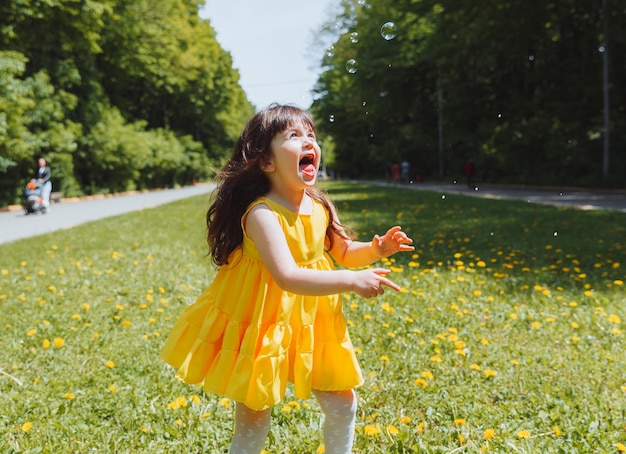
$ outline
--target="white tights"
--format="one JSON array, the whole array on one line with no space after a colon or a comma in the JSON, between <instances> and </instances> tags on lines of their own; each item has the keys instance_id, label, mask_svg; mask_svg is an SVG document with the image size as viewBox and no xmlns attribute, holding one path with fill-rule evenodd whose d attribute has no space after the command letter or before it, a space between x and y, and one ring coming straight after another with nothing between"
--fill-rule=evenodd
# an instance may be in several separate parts
<instances>
[{"instance_id":1,"label":"white tights","mask_svg":"<svg viewBox=\"0 0 626 454\"><path fill-rule=\"evenodd\" d=\"M350 454L354 437L355 419L357 404L356 396L353 390L334 392L319 391L313 390L315 395L325 416L324 427L325 454ZM256 411L252 410L241 403L236 403L235 432L228 454L258 454L263 448L270 427L271 409Z\"/></svg>"}]
</instances>

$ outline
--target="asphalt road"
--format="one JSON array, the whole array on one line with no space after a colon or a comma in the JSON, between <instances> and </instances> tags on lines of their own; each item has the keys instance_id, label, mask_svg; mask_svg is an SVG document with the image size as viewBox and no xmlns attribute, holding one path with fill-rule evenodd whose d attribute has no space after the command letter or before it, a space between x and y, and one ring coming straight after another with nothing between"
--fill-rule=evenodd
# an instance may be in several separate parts
<instances>
[{"instance_id":1,"label":"asphalt road","mask_svg":"<svg viewBox=\"0 0 626 454\"><path fill-rule=\"evenodd\" d=\"M0 212L0 244L73 227L88 222L134 211L154 207L174 201L202 194L209 194L214 186L209 184L190 186L181 188L146 192L135 194L114 196L89 200L82 200L76 201L68 200L52 204L48 213L44 214L27 214L22 210Z\"/></svg>"},{"instance_id":2,"label":"asphalt road","mask_svg":"<svg viewBox=\"0 0 626 454\"><path fill-rule=\"evenodd\" d=\"M153 191L144 193L103 198L93 200L65 201L52 205L49 213L25 215L23 210L0 212L0 244L72 227L84 223L137 210L154 207L177 200L197 195L209 194L214 185L197 185L177 189ZM416 183L404 187L419 190L426 190L447 193L456 193L471 196L499 199L513 199L526 201L530 203L574 207L581 209L602 209L626 212L626 191L590 191L577 189L502 187L494 186L480 186L475 190L470 190L463 184L444 184Z\"/></svg>"}]
</instances>

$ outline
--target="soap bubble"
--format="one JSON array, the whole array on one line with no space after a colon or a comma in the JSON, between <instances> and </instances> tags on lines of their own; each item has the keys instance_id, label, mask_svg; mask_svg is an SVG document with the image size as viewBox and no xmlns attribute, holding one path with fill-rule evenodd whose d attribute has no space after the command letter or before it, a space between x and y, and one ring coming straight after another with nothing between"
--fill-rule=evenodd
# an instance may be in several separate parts
<instances>
[{"instance_id":1,"label":"soap bubble","mask_svg":"<svg viewBox=\"0 0 626 454\"><path fill-rule=\"evenodd\" d=\"M386 40L391 40L395 38L397 34L397 29L396 25L392 22L385 22L387 23L383 24L380 30L381 36Z\"/></svg>"},{"instance_id":2,"label":"soap bubble","mask_svg":"<svg viewBox=\"0 0 626 454\"><path fill-rule=\"evenodd\" d=\"M349 59L346 63L346 69L348 72L349 73L353 74L357 72L357 63L355 59Z\"/></svg>"},{"instance_id":3,"label":"soap bubble","mask_svg":"<svg viewBox=\"0 0 626 454\"><path fill-rule=\"evenodd\" d=\"M334 46L331 46L327 49L326 53L327 57L332 58L335 56L335 50Z\"/></svg>"},{"instance_id":4,"label":"soap bubble","mask_svg":"<svg viewBox=\"0 0 626 454\"><path fill-rule=\"evenodd\" d=\"M358 32L352 32L350 35L350 39L351 43L358 43L359 39L359 37Z\"/></svg>"},{"instance_id":5,"label":"soap bubble","mask_svg":"<svg viewBox=\"0 0 626 454\"><path fill-rule=\"evenodd\" d=\"M331 114L329 117L329 122L331 122L331 123L335 121L335 117L334 114Z\"/></svg>"}]
</instances>

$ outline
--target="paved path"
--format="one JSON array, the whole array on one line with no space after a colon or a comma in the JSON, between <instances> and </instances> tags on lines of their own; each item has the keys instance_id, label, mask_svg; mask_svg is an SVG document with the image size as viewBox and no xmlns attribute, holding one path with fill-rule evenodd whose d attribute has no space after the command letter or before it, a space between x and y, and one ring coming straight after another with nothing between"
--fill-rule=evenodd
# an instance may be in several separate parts
<instances>
[{"instance_id":1,"label":"paved path","mask_svg":"<svg viewBox=\"0 0 626 454\"><path fill-rule=\"evenodd\" d=\"M417 183L408 186L420 190L430 190L445 193L455 193L472 196L497 199L508 199L521 200L533 203L557 206L568 206L587 210L596 209L613 210L626 212L626 191L590 190L571 188L561 188L522 187L487 185L479 186L474 190L469 190L465 184L443 184Z\"/></svg>"},{"instance_id":2,"label":"paved path","mask_svg":"<svg viewBox=\"0 0 626 454\"><path fill-rule=\"evenodd\" d=\"M116 196L100 199L75 202L66 201L52 205L51 213L25 215L22 210L16 211L0 212L0 244L75 226L87 222L146 208L150 208L173 201L201 194L207 194L213 189L214 185L198 185L178 189L154 191L134 195ZM405 187L417 190L425 190L497 199L513 199L522 200L532 203L576 207L582 209L606 209L626 212L626 191L595 191L576 189L521 188L516 187L480 186L474 192L462 184L447 184L417 183Z\"/></svg>"},{"instance_id":3,"label":"paved path","mask_svg":"<svg viewBox=\"0 0 626 454\"><path fill-rule=\"evenodd\" d=\"M90 200L70 201L64 201L52 205L49 214L34 214L26 215L23 210L0 212L0 244L51 232L56 230L70 228L80 224L141 209L150 208L181 199L203 194L209 194L214 186L209 184L204 184L174 189L153 191L135 194L114 196Z\"/></svg>"}]
</instances>

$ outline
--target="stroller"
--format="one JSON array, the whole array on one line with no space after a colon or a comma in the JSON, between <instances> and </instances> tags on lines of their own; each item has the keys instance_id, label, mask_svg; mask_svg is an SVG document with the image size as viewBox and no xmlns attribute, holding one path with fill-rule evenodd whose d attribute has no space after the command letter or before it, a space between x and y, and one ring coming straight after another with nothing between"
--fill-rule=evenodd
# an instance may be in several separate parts
<instances>
[{"instance_id":1,"label":"stroller","mask_svg":"<svg viewBox=\"0 0 626 454\"><path fill-rule=\"evenodd\" d=\"M23 206L26 215L38 212L45 213L47 210L43 202L44 202L42 197L43 185L35 181L29 181L26 186L24 191L23 198Z\"/></svg>"}]
</instances>

